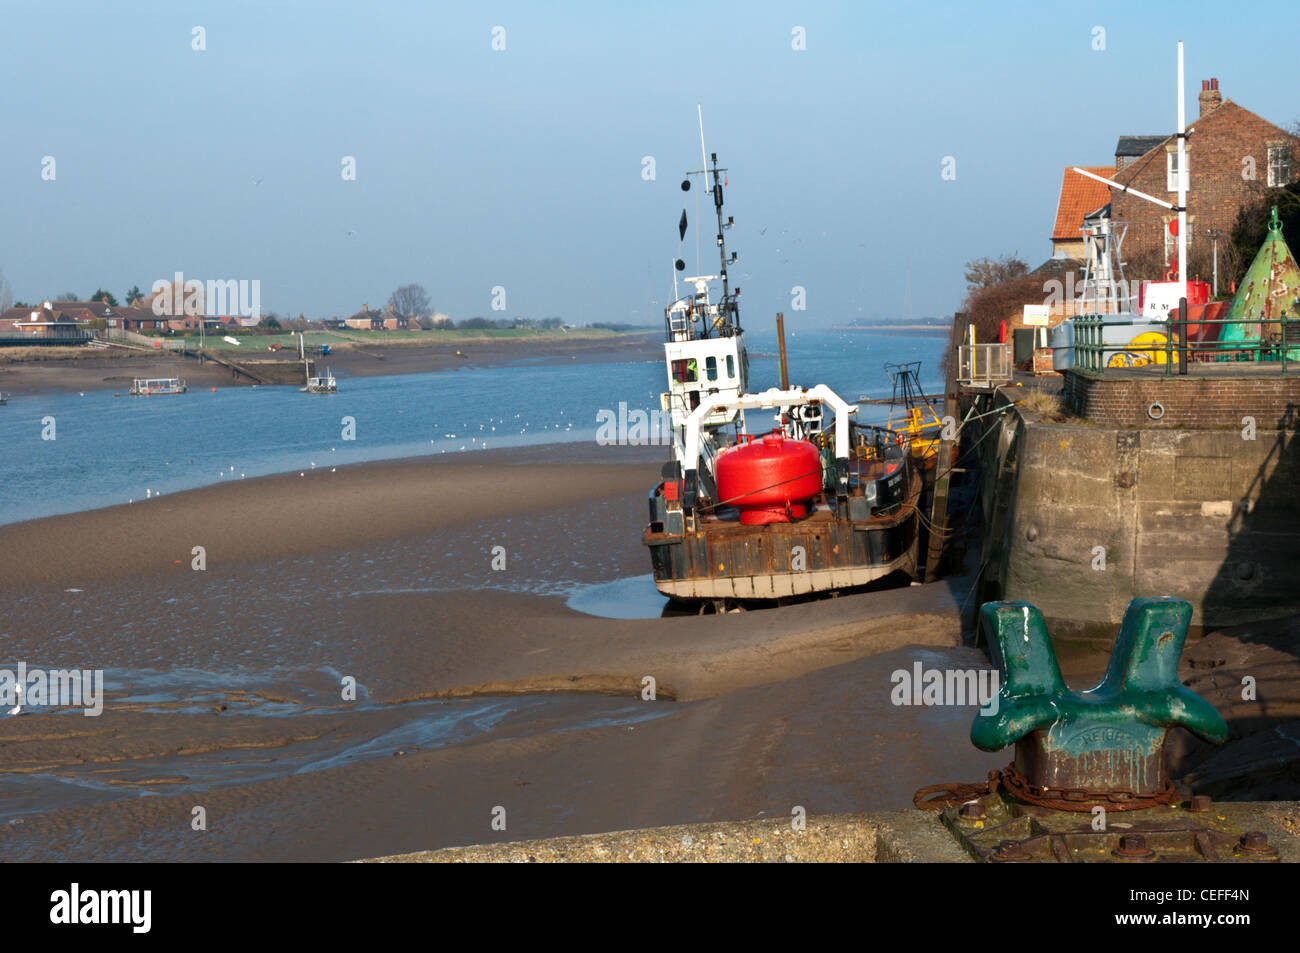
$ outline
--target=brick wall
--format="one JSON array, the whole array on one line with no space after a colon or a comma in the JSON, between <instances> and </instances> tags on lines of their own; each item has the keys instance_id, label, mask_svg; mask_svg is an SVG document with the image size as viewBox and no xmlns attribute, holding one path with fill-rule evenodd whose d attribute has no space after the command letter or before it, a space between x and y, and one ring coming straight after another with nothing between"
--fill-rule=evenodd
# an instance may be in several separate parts
<instances>
[{"instance_id":1,"label":"brick wall","mask_svg":"<svg viewBox=\"0 0 1300 953\"><path fill-rule=\"evenodd\" d=\"M1144 380L1095 378L1068 371L1064 373L1063 398L1072 411L1090 422L1106 426L1137 426L1153 428L1241 429L1243 417L1253 416L1258 431L1274 430L1280 426L1295 430L1300 412L1300 366L1295 374L1285 376L1215 379L1187 376ZM1163 407L1163 418L1154 421L1147 412L1155 402Z\"/></svg>"},{"instance_id":2,"label":"brick wall","mask_svg":"<svg viewBox=\"0 0 1300 953\"><path fill-rule=\"evenodd\" d=\"M1220 249L1229 237L1240 208L1268 192L1268 146L1282 141L1292 144L1291 179L1300 178L1300 142L1277 126L1228 100L1206 115L1188 123L1194 130L1188 140L1190 177L1188 209L1191 249L1209 242L1205 232L1210 228L1221 229ZM1130 224L1123 248L1126 257L1135 258L1152 253L1163 256L1167 221L1176 214L1132 195L1112 189L1112 219ZM1168 191L1166 148L1177 143L1172 138L1114 176L1116 180L1153 196L1176 204L1177 193ZM1253 157L1255 179L1243 179L1243 158Z\"/></svg>"}]
</instances>

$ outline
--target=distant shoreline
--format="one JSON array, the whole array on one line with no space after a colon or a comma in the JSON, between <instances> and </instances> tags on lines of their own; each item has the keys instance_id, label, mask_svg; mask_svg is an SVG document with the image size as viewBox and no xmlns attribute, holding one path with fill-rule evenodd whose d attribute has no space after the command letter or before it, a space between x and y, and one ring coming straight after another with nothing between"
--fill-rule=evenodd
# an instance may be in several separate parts
<instances>
[{"instance_id":1,"label":"distant shoreline","mask_svg":"<svg viewBox=\"0 0 1300 953\"><path fill-rule=\"evenodd\" d=\"M883 324L879 325L832 325L830 330L853 332L882 333L906 333L910 334L923 333L928 333L934 336L947 336L950 332L952 325L912 324Z\"/></svg>"},{"instance_id":2,"label":"distant shoreline","mask_svg":"<svg viewBox=\"0 0 1300 953\"><path fill-rule=\"evenodd\" d=\"M580 330L571 337L561 332L537 332L537 336L477 336L435 340L413 340L408 336L385 339L385 332L373 332L373 339L344 344L325 357L309 355L319 369L329 368L341 378L423 373L477 367L500 366L523 361L542 364L632 362L662 359L661 336L657 331L613 332L589 336ZM5 349L0 348L0 392L20 397L34 394L99 390L127 391L133 377L181 377L192 389L249 385L233 378L228 368L161 351L116 351L79 347L52 348L41 356L6 359ZM253 360L272 359L264 338L248 337L240 351L233 348L221 351L228 358L240 353ZM277 355L292 360L293 351L284 348Z\"/></svg>"}]
</instances>

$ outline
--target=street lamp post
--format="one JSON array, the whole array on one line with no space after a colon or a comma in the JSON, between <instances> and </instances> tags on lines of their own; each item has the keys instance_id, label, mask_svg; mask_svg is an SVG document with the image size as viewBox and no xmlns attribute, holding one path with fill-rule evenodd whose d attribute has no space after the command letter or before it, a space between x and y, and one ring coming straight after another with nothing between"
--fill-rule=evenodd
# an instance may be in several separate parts
<instances>
[{"instance_id":1,"label":"street lamp post","mask_svg":"<svg viewBox=\"0 0 1300 953\"><path fill-rule=\"evenodd\" d=\"M1220 229L1215 228L1211 228L1206 231L1212 239L1213 266L1212 271L1213 278L1212 291L1213 297L1217 298L1218 291L1217 286L1218 267L1217 248L1217 242L1218 238L1222 233Z\"/></svg>"}]
</instances>

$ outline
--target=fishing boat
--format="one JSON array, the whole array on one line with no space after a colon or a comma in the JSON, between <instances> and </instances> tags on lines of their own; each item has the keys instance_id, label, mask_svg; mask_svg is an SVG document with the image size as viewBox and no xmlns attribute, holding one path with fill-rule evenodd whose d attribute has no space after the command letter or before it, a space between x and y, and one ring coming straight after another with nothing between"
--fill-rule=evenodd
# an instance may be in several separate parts
<instances>
[{"instance_id":1,"label":"fishing boat","mask_svg":"<svg viewBox=\"0 0 1300 953\"><path fill-rule=\"evenodd\" d=\"M312 363L306 358L305 336L302 332L298 332L300 353L300 359L303 363L306 384L300 390L304 392L315 394L332 394L337 393L337 383L331 371L327 368L323 375L312 375ZM327 345L321 348L321 354L329 354L329 349Z\"/></svg>"},{"instance_id":2,"label":"fishing boat","mask_svg":"<svg viewBox=\"0 0 1300 953\"><path fill-rule=\"evenodd\" d=\"M142 396L174 394L179 394L187 392L187 386L185 380L178 378L164 378L162 379L134 379L129 392L131 395Z\"/></svg>"},{"instance_id":3,"label":"fishing boat","mask_svg":"<svg viewBox=\"0 0 1300 953\"><path fill-rule=\"evenodd\" d=\"M856 409L826 385L791 387L783 360L780 386L757 393L748 392L748 361L739 312L740 289L731 287L725 238L735 219L723 215L725 175L714 152L703 170L688 173L681 189L688 191L697 175L712 198L717 220L718 273L682 278L689 291L679 297L678 273L686 269L680 256L674 263L674 300L665 310L667 391L661 395L661 410L671 423L671 450L660 481L649 492L649 521L641 540L649 549L656 588L680 605L723 611L859 589L891 578L906 584L915 574L921 476L909 457L904 436L884 427L863 426L853 419ZM685 210L679 222L679 241L684 241L688 225Z\"/></svg>"},{"instance_id":4,"label":"fishing boat","mask_svg":"<svg viewBox=\"0 0 1300 953\"><path fill-rule=\"evenodd\" d=\"M328 368L323 375L308 377L305 386L299 389L304 392L316 394L332 394L337 392L337 381Z\"/></svg>"}]
</instances>

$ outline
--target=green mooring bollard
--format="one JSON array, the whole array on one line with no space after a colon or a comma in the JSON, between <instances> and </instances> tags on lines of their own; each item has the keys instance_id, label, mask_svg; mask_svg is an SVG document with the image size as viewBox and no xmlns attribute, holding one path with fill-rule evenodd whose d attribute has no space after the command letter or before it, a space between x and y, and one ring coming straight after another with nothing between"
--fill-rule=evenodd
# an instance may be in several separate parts
<instances>
[{"instance_id":1,"label":"green mooring bollard","mask_svg":"<svg viewBox=\"0 0 1300 953\"><path fill-rule=\"evenodd\" d=\"M1187 601L1171 598L1140 598L1130 601L1103 680L1092 690L1077 692L1067 689L1044 620L1036 607L1022 602L990 602L981 607L981 621L994 662L1001 668L1002 680L996 713L975 715L970 740L982 750L997 751L1015 742L1015 759L1008 773L1011 793L1024 800L1067 810L1088 810L1099 800L1168 803L1176 799L1164 762L1164 744L1170 727L1182 727L1215 744L1228 738L1227 724L1211 704L1182 685L1176 672L1193 610Z\"/></svg>"}]
</instances>

